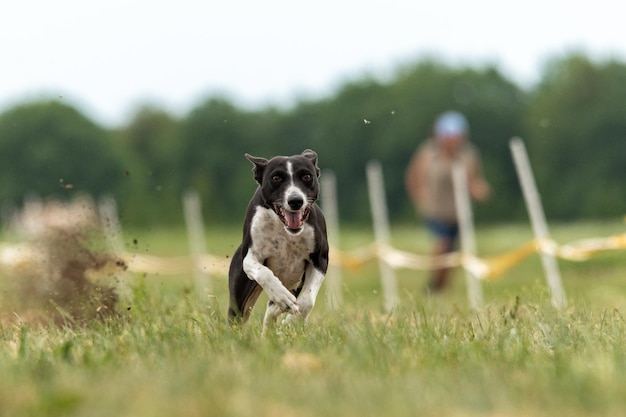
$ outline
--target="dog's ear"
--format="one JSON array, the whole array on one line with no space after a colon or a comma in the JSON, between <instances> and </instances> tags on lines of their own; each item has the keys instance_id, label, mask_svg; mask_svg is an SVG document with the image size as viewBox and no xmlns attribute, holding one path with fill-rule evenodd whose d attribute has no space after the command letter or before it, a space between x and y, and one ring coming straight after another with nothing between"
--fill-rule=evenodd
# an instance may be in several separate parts
<instances>
[{"instance_id":1,"label":"dog's ear","mask_svg":"<svg viewBox=\"0 0 626 417\"><path fill-rule=\"evenodd\" d=\"M316 170L316 174L319 178L320 174L320 170L317 164L317 153L309 149L306 149L301 155L310 160L311 160Z\"/></svg>"},{"instance_id":2,"label":"dog's ear","mask_svg":"<svg viewBox=\"0 0 626 417\"><path fill-rule=\"evenodd\" d=\"M255 180L261 185L264 170L268 163L267 159L260 157L255 157L251 155L246 153L245 156L249 161L253 163L254 167L253 168L253 175Z\"/></svg>"}]
</instances>

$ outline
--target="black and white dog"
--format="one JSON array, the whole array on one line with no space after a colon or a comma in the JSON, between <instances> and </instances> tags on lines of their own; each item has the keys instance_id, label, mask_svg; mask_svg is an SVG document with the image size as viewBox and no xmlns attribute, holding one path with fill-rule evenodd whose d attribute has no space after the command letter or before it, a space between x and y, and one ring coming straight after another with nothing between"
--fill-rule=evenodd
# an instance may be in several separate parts
<instances>
[{"instance_id":1,"label":"black and white dog","mask_svg":"<svg viewBox=\"0 0 626 417\"><path fill-rule=\"evenodd\" d=\"M230 264L229 277L230 301L228 315L231 323L239 319L245 322L260 294L264 289L269 299L263 322L264 331L283 313L290 313L285 320L290 321L295 315L306 321L313 307L328 266L328 245L325 220L320 208L316 203L319 191L317 153L306 149L301 155L275 157L269 160L245 154L246 158L253 163L254 178L259 185L248 206L244 222L242 243L236 251Z\"/></svg>"}]
</instances>

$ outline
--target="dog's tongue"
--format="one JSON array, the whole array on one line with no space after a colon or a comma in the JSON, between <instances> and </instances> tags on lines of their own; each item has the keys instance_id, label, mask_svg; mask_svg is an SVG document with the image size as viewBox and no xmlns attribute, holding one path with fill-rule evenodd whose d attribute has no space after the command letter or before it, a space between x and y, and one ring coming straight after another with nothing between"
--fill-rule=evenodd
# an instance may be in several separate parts
<instances>
[{"instance_id":1,"label":"dog's tongue","mask_svg":"<svg viewBox=\"0 0 626 417\"><path fill-rule=\"evenodd\" d=\"M284 215L287 226L291 229L298 229L301 227L302 219L302 213L299 211L293 212L289 211L285 211Z\"/></svg>"}]
</instances>

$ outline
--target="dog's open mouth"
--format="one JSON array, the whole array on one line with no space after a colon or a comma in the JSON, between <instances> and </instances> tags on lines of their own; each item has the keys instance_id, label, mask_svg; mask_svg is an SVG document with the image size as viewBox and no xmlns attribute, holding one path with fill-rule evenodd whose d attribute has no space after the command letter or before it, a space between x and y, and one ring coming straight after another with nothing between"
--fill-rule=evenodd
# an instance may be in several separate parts
<instances>
[{"instance_id":1,"label":"dog's open mouth","mask_svg":"<svg viewBox=\"0 0 626 417\"><path fill-rule=\"evenodd\" d=\"M274 209L275 211L287 229L289 231L293 233L297 232L303 227L309 216L310 212L309 206L301 210L295 211L287 210L281 206L275 204Z\"/></svg>"}]
</instances>

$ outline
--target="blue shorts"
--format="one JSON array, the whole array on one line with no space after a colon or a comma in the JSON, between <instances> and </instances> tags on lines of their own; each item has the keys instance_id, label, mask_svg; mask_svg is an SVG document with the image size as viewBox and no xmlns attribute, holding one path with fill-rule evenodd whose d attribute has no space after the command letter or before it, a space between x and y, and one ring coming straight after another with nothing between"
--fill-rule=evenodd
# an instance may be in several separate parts
<instances>
[{"instance_id":1,"label":"blue shorts","mask_svg":"<svg viewBox=\"0 0 626 417\"><path fill-rule=\"evenodd\" d=\"M426 224L427 228L432 234L438 238L443 238L455 241L458 236L459 232L459 228L457 222L448 222L440 220L429 218L424 219Z\"/></svg>"}]
</instances>

